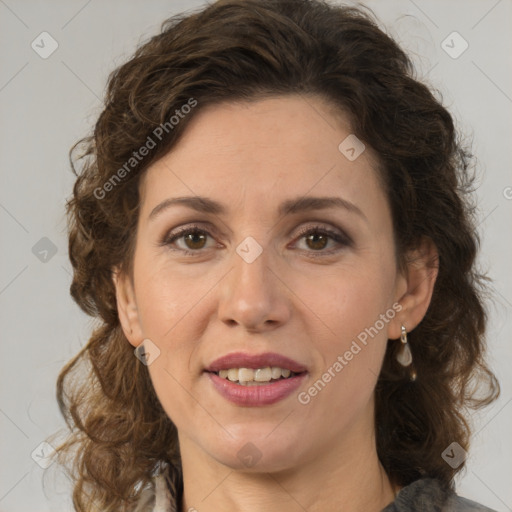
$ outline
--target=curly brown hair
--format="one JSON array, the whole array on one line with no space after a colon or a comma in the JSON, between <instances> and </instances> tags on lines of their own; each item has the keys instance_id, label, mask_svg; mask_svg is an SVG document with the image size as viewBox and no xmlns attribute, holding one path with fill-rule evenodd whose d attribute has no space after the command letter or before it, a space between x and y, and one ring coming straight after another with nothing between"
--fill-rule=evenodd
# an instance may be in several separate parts
<instances>
[{"instance_id":1,"label":"curly brown hair","mask_svg":"<svg viewBox=\"0 0 512 512\"><path fill-rule=\"evenodd\" d=\"M389 35L383 33L371 11L313 0L221 0L194 13L183 13L164 21L161 32L140 46L130 60L110 74L104 108L91 135L77 142L70 152L71 164L77 178L67 209L69 228L69 254L74 272L70 293L82 309L100 321L84 348L63 368L57 380L57 401L71 433L57 450L61 464L74 451L72 466L74 485L73 502L77 511L129 510L164 461L179 475L180 459L177 430L159 403L145 366L135 356L120 326L113 276L115 266L131 274L139 204L139 181L145 169L176 145L188 124L203 107L225 101L246 101L284 94L316 94L350 117L352 131L379 156L379 169L391 207L399 265L404 263L405 254L426 237L433 241L439 253L439 269L431 304L422 322L409 336L418 378L412 383L396 360L397 344L389 344L376 388L376 439L379 458L391 480L403 487L424 475L436 478L453 488L453 476L465 466L451 468L440 455L454 440L467 450L471 431L466 409L486 405L499 396L499 383L484 361L486 314L484 306L485 279L474 267L479 243L474 218L472 156L462 143L451 116L427 86L416 79L412 61ZM146 141L157 139L147 155L126 171L126 164ZM171 128L168 119L192 99L198 103Z\"/></svg>"}]
</instances>

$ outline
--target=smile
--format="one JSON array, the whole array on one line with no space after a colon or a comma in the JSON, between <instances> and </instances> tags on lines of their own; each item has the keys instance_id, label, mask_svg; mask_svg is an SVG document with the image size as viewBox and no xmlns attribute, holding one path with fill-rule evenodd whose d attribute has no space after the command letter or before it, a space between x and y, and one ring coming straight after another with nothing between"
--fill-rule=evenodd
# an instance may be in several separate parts
<instances>
[{"instance_id":1,"label":"smile","mask_svg":"<svg viewBox=\"0 0 512 512\"><path fill-rule=\"evenodd\" d=\"M249 368L233 368L214 372L220 377L239 384L247 386L262 385L283 379L287 379L298 374L290 371L292 370L273 366L275 367L268 367L255 369Z\"/></svg>"},{"instance_id":2,"label":"smile","mask_svg":"<svg viewBox=\"0 0 512 512\"><path fill-rule=\"evenodd\" d=\"M213 372L205 372L213 387L222 397L238 406L253 407L270 405L285 399L297 390L307 376L307 372L296 374L291 374L286 378L281 376L279 379L265 382L246 381L238 382L234 382L226 378L220 376ZM233 369L238 372L238 369Z\"/></svg>"}]
</instances>

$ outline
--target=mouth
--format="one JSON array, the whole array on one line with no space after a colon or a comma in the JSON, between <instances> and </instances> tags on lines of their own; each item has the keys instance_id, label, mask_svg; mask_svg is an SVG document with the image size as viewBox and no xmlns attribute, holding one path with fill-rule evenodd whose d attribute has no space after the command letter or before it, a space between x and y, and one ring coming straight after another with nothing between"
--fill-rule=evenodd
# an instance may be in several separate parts
<instances>
[{"instance_id":1,"label":"mouth","mask_svg":"<svg viewBox=\"0 0 512 512\"><path fill-rule=\"evenodd\" d=\"M287 368L283 368L275 366L268 366L261 368L232 368L206 373L212 373L223 379L228 380L233 383L243 386L259 386L271 384L278 381L290 379L307 372L294 372Z\"/></svg>"},{"instance_id":2,"label":"mouth","mask_svg":"<svg viewBox=\"0 0 512 512\"><path fill-rule=\"evenodd\" d=\"M218 372L204 372L213 388L218 393L225 399L239 407L259 407L272 405L289 397L302 385L307 377L307 372L296 373L285 369L285 374L290 374L286 377L281 376L275 380L271 377L268 381L244 380L249 376L243 373L248 368L234 368L236 369L224 370L222 372L224 376L226 371L231 373L232 378L237 380L232 381L228 378L220 376L221 371ZM257 370L264 370L263 376L259 375L259 378L268 377L268 369L252 369L256 375ZM272 376L272 367L270 367L270 373ZM273 373L277 376L277 369Z\"/></svg>"},{"instance_id":3,"label":"mouth","mask_svg":"<svg viewBox=\"0 0 512 512\"><path fill-rule=\"evenodd\" d=\"M204 374L208 377L213 388L223 397L238 406L251 407L271 405L287 398L304 382L307 377L308 371L307 367L292 359L280 354L268 352L261 354L251 354L240 352L235 352L223 356L217 359L204 369Z\"/></svg>"}]
</instances>

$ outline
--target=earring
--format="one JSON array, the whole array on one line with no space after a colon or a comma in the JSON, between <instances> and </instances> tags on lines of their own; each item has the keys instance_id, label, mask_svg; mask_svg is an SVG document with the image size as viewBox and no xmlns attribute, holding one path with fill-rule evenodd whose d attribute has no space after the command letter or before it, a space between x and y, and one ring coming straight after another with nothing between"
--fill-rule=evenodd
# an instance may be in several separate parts
<instances>
[{"instance_id":1,"label":"earring","mask_svg":"<svg viewBox=\"0 0 512 512\"><path fill-rule=\"evenodd\" d=\"M407 332L404 326L402 324L401 329L401 337L400 335L401 346L399 351L396 357L397 360L402 366L407 367L411 365L413 361L412 354L408 343L407 336ZM411 371L411 379L413 382L416 378L416 373L413 368Z\"/></svg>"}]
</instances>

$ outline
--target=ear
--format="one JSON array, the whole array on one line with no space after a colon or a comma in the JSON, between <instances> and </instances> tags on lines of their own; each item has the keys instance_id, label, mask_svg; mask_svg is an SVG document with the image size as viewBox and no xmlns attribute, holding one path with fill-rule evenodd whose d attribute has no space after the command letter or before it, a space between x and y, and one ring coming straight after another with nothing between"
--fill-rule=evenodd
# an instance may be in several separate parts
<instances>
[{"instance_id":1,"label":"ear","mask_svg":"<svg viewBox=\"0 0 512 512\"><path fill-rule=\"evenodd\" d=\"M401 332L401 324L405 327L408 332L412 331L423 319L429 307L438 273L439 261L437 248L431 239L425 237L418 248L406 254L406 263L405 268L399 276L397 282L397 292L396 301L403 307L390 324L387 336L391 339L399 339Z\"/></svg>"},{"instance_id":2,"label":"ear","mask_svg":"<svg viewBox=\"0 0 512 512\"><path fill-rule=\"evenodd\" d=\"M131 277L120 271L116 267L113 272L113 280L115 287L118 313L121 326L126 337L132 346L137 347L142 343L144 336L139 317L137 305L135 298L134 286Z\"/></svg>"}]
</instances>

